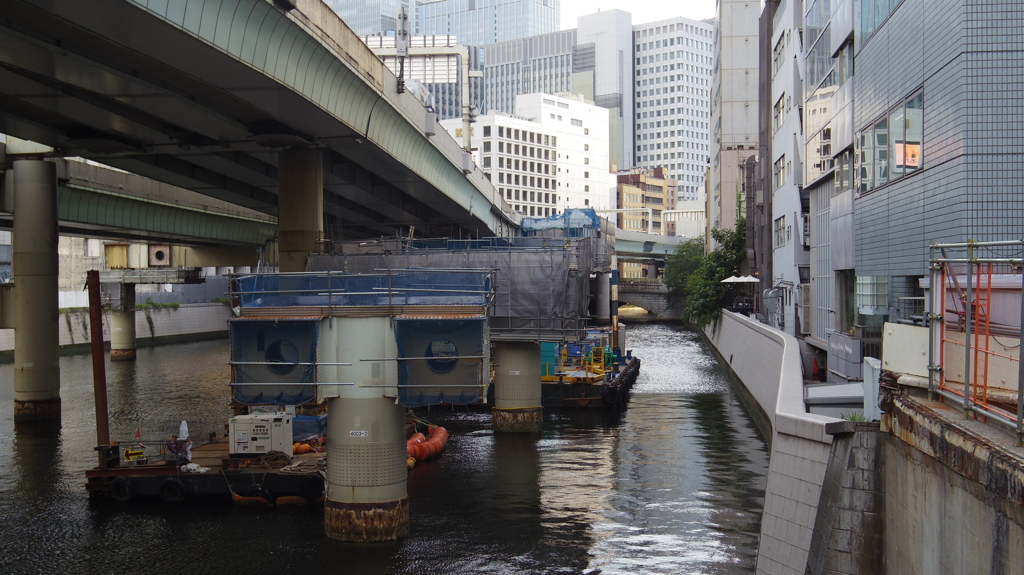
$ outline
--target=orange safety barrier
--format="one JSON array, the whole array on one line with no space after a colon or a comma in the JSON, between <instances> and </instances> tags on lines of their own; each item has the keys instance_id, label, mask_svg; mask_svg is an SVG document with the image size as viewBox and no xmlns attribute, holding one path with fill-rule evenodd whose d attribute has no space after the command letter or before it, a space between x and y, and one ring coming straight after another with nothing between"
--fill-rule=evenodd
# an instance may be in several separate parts
<instances>
[{"instance_id":1,"label":"orange safety barrier","mask_svg":"<svg viewBox=\"0 0 1024 575\"><path fill-rule=\"evenodd\" d=\"M449 436L448 432L445 428L438 426L432 426L429 438L418 432L412 435L407 441L407 455L419 461L422 461L438 455L445 449Z\"/></svg>"}]
</instances>

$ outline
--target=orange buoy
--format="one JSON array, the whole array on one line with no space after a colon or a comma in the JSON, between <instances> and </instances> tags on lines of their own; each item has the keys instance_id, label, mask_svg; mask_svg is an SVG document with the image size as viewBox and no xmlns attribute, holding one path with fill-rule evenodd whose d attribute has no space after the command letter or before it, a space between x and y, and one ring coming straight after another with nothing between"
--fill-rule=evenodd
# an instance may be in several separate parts
<instances>
[{"instance_id":1,"label":"orange buoy","mask_svg":"<svg viewBox=\"0 0 1024 575\"><path fill-rule=\"evenodd\" d=\"M449 435L445 428L436 426L431 428L431 433L430 438L420 439L415 436L425 437L420 433L414 434L407 442L407 452L408 456L420 461L437 456L443 451L446 446Z\"/></svg>"}]
</instances>

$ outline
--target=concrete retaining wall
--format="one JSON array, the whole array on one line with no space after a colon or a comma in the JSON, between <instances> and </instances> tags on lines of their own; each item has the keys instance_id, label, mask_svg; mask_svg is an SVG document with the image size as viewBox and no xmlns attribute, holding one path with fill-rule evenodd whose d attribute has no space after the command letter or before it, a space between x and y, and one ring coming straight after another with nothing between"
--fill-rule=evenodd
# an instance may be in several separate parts
<instances>
[{"instance_id":1,"label":"concrete retaining wall","mask_svg":"<svg viewBox=\"0 0 1024 575\"><path fill-rule=\"evenodd\" d=\"M230 310L227 305L214 303L207 304L183 304L177 309L153 309L135 313L137 343L142 346L168 342L180 339L192 340L205 338L222 337L227 336L227 321L230 316ZM61 313L58 321L60 344L63 351L84 351L88 349L90 341L90 332L88 311ZM13 353L15 342L15 330L0 330L0 357L8 356ZM109 312L105 312L103 318L104 341L109 343Z\"/></svg>"},{"instance_id":2,"label":"concrete retaining wall","mask_svg":"<svg viewBox=\"0 0 1024 575\"><path fill-rule=\"evenodd\" d=\"M811 554L807 570L807 575L848 575L885 573L885 556L882 552L885 540L885 468L882 455L882 445L888 434L881 433L877 422L840 421L827 426L834 438L816 519Z\"/></svg>"},{"instance_id":3,"label":"concrete retaining wall","mask_svg":"<svg viewBox=\"0 0 1024 575\"><path fill-rule=\"evenodd\" d=\"M720 362L734 382L741 385L740 396L746 395L756 405L747 407L763 422L762 431L771 441L771 453L756 573L803 575L808 565L814 526L833 437L825 432L825 425L837 419L807 413L803 401L803 378L798 341L793 337L741 315L724 311L718 326L707 328L706 333Z\"/></svg>"}]
</instances>

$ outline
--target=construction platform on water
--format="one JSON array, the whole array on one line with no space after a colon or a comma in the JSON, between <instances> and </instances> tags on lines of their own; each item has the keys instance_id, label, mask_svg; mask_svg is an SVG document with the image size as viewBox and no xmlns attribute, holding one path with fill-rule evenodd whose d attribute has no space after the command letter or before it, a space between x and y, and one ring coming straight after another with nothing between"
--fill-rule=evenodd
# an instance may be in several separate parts
<instances>
[{"instance_id":1,"label":"construction platform on water","mask_svg":"<svg viewBox=\"0 0 1024 575\"><path fill-rule=\"evenodd\" d=\"M178 454L164 449L164 459L150 463L147 457L123 462L120 454L131 449L110 449L111 456L106 465L86 471L86 487L92 499L109 498L117 501L154 500L176 503L191 500L221 500L244 504L264 505L307 504L320 500L324 492L324 480L318 468L318 460L326 456L326 450L291 456L279 452L247 457L230 457L228 441L217 441L192 448L192 461L179 463Z\"/></svg>"}]
</instances>

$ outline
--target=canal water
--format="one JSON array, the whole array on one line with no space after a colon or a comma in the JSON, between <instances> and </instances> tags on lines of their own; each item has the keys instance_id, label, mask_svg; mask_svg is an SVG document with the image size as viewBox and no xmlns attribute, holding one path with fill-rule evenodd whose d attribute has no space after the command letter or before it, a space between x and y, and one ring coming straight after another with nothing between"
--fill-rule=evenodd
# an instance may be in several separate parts
<instances>
[{"instance_id":1,"label":"canal water","mask_svg":"<svg viewBox=\"0 0 1024 575\"><path fill-rule=\"evenodd\" d=\"M13 366L0 363L0 573L173 573L512 574L686 574L753 574L767 470L768 448L697 335L675 326L640 324L628 330L628 347L642 359L642 368L627 411L614 415L547 410L543 434L537 437L492 434L487 413L439 407L420 414L452 431L447 451L438 459L418 464L408 477L411 517L409 537L393 544L347 545L324 538L321 508L234 508L230 504L90 503L84 490L84 471L96 464L91 360L87 355L61 358L63 410L61 426L13 424ZM107 363L112 437L129 439L139 430L144 439L166 440L185 418L194 440L222 432L230 414L227 397L226 339L140 349L136 362Z\"/></svg>"}]
</instances>

